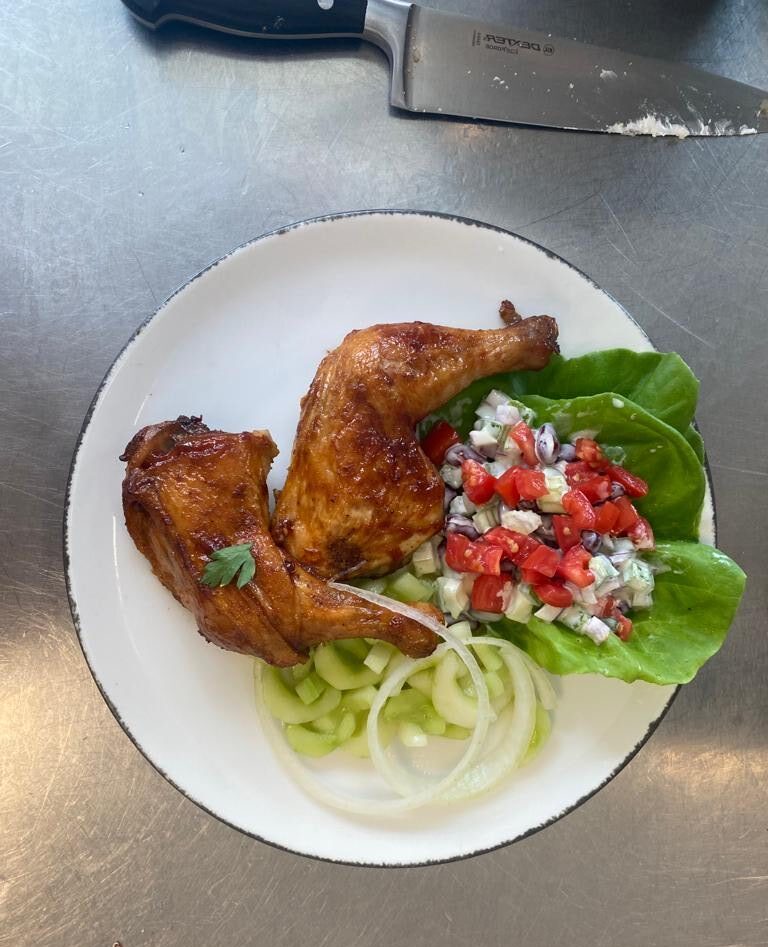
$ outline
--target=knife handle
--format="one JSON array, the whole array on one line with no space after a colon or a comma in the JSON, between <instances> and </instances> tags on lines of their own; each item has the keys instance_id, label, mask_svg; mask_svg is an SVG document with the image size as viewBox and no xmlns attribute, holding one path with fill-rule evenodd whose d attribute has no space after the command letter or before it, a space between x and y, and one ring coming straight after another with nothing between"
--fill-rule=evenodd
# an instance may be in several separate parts
<instances>
[{"instance_id":1,"label":"knife handle","mask_svg":"<svg viewBox=\"0 0 768 947\"><path fill-rule=\"evenodd\" d=\"M368 0L122 0L130 11L146 25L154 29L170 20L181 20L227 32L269 38L287 38L325 36L359 36L363 33Z\"/></svg>"}]
</instances>

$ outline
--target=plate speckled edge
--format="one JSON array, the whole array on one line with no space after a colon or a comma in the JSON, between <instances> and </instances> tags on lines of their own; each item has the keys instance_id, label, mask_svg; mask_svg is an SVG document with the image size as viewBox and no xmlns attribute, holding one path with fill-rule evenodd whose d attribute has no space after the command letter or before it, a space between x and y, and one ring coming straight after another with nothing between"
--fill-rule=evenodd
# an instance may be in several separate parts
<instances>
[{"instance_id":1,"label":"plate speckled edge","mask_svg":"<svg viewBox=\"0 0 768 947\"><path fill-rule=\"evenodd\" d=\"M84 658L97 688L119 725L150 766L186 798L209 815L233 829L273 848L316 861L359 867L381 868L426 867L465 860L500 849L529 837L565 817L596 795L630 763L654 733L668 712L679 692L681 685L677 686L662 711L649 725L645 733L635 746L599 785L557 814L523 833L492 846L449 858L402 864L352 861L307 854L278 844L236 825L201 802L179 785L148 754L133 734L106 692L91 663L84 643L77 606L72 587L69 541L71 493L81 445L103 392L117 369L145 328L184 290L228 258L250 246L306 226L328 223L341 219L370 216L411 216L436 218L509 236L531 246L575 272L619 308L629 321L633 323L657 352L656 347L645 331L618 301L583 271L546 247L505 228L457 215L433 211L390 209L356 210L310 218L269 231L241 244L211 263L179 287L148 317L135 330L115 358L98 386L84 419L75 446L67 483L64 507L63 558L66 589L72 619ZM712 503L713 543L717 535L717 518L708 459L705 453L704 466L708 493Z\"/></svg>"}]
</instances>

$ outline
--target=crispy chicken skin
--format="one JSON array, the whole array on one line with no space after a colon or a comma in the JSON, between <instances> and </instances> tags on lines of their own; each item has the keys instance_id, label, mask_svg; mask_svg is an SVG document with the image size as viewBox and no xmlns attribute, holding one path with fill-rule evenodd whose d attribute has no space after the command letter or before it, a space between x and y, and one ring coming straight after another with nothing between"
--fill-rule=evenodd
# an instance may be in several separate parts
<instances>
[{"instance_id":1,"label":"crispy chicken skin","mask_svg":"<svg viewBox=\"0 0 768 947\"><path fill-rule=\"evenodd\" d=\"M414 657L431 653L438 638L420 623L336 589L307 573L276 546L270 534L266 477L277 450L268 432L258 431L235 434L210 430L197 418L182 417L139 430L120 458L128 463L122 489L126 526L138 549L146 556L158 578L195 617L202 635L225 649L260 657L276 666L290 666L306 660L307 648L328 640L361 636L385 639ZM251 543L256 566L255 578L240 590L234 583L212 589L200 581L213 550L241 543Z\"/></svg>"},{"instance_id":2,"label":"crispy chicken skin","mask_svg":"<svg viewBox=\"0 0 768 947\"><path fill-rule=\"evenodd\" d=\"M495 330L462 330L418 322L378 325L351 333L323 359L303 403L289 471L273 516L273 534L283 548L317 576L383 575L400 566L413 551L442 528L444 487L438 471L421 450L413 426L476 379L500 372L543 368L557 349L557 322L545 315L520 320L510 303L502 317L511 324Z\"/></svg>"}]
</instances>

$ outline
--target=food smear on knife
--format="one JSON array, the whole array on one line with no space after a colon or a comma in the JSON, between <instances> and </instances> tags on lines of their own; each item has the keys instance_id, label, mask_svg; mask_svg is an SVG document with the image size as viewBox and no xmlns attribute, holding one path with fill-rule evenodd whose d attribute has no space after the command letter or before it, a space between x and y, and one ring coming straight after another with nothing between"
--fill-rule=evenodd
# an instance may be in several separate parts
<instances>
[{"instance_id":1,"label":"food smear on knife","mask_svg":"<svg viewBox=\"0 0 768 947\"><path fill-rule=\"evenodd\" d=\"M415 550L442 528L444 487L436 468L420 446L414 430L416 424L472 382L495 373L543 368L557 349L557 324L548 316L518 318L502 329L464 330L417 322L378 325L352 332L321 363L303 403L286 482L278 497L272 523L276 540L294 558L315 574L328 578L381 575L400 567Z\"/></svg>"}]
</instances>

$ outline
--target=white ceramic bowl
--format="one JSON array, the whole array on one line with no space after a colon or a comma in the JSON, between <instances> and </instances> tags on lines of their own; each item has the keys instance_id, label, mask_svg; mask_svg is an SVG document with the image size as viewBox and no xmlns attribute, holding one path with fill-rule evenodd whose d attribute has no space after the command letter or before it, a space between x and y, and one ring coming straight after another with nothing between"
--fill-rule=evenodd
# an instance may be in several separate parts
<instances>
[{"instance_id":1,"label":"white ceramic bowl","mask_svg":"<svg viewBox=\"0 0 768 947\"><path fill-rule=\"evenodd\" d=\"M466 803L420 810L398 819L366 819L331 810L309 798L284 771L260 731L254 705L251 659L216 649L196 633L194 621L154 577L125 530L119 494L124 465L117 458L138 427L182 414L202 414L209 425L231 431L269 427L281 451L270 478L272 487L283 482L302 397L323 354L352 329L379 322L418 320L470 328L496 327L499 300L509 297L523 314L548 313L558 318L562 351L569 356L616 346L649 351L651 342L618 303L560 258L513 234L470 221L432 214L365 212L309 221L260 238L229 254L179 290L129 341L103 382L85 422L72 469L66 515L67 578L73 615L87 661L107 702L132 740L161 773L197 804L234 827L274 845L311 856L340 862L391 865L433 862L471 855L514 841L559 818L597 791L630 759L655 728L676 689L581 675L554 680L559 695L551 739L538 757L495 793ZM365 787L370 765L335 753L316 766L321 777L340 788Z\"/></svg>"}]
</instances>

